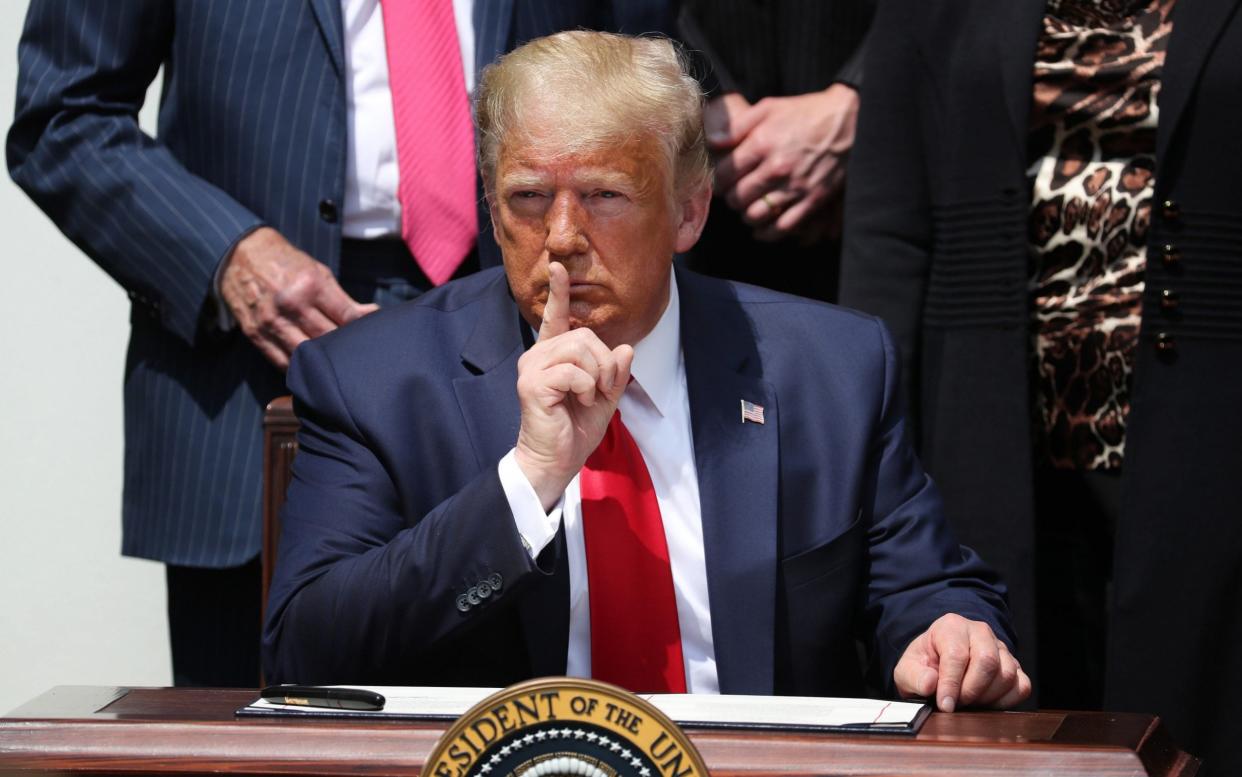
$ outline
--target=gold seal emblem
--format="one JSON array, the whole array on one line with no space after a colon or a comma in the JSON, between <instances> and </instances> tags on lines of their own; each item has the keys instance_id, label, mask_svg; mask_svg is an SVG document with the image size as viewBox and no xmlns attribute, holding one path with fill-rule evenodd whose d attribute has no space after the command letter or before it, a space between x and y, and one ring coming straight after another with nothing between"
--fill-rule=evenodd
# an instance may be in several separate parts
<instances>
[{"instance_id":1,"label":"gold seal emblem","mask_svg":"<svg viewBox=\"0 0 1242 777\"><path fill-rule=\"evenodd\" d=\"M422 774L444 777L709 777L700 756L681 730L653 705L621 688L597 681L573 678L544 678L514 685L481 701L461 716L437 743Z\"/></svg>"}]
</instances>

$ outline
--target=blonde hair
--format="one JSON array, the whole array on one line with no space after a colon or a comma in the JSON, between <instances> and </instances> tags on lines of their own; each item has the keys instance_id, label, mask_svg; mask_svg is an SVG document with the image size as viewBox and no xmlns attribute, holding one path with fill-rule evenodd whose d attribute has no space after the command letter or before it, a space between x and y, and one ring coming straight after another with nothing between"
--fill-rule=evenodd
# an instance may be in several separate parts
<instances>
[{"instance_id":1,"label":"blonde hair","mask_svg":"<svg viewBox=\"0 0 1242 777\"><path fill-rule=\"evenodd\" d=\"M683 55L669 39L658 37L635 37L581 30L563 32L528 42L483 70L475 99L479 162L486 188L491 194L501 151L532 140L536 115L543 120L540 140L546 143L549 118L555 119L552 141L558 153L569 155L609 148L645 134L657 140L665 152L676 197L695 191L709 183L711 172L702 123L703 94Z\"/></svg>"}]
</instances>

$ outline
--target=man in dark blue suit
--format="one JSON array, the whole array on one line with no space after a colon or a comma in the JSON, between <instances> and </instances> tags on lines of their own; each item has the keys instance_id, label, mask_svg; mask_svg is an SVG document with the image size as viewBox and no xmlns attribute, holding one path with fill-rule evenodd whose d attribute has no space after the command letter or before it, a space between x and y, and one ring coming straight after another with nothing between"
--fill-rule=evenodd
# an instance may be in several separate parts
<instances>
[{"instance_id":1,"label":"man in dark blue suit","mask_svg":"<svg viewBox=\"0 0 1242 777\"><path fill-rule=\"evenodd\" d=\"M377 123L357 116L358 54L368 51L385 91L383 36L367 38L368 22L381 16L376 0L179 0L32 0L21 42L17 113L6 150L12 176L76 244L124 287L133 303L132 332L125 375L124 553L167 563L174 678L179 685L254 685L258 676L258 653L262 408L284 390L282 371L295 344L374 310L374 303L413 296L431 285L390 229L359 226L361 240L349 240L350 186L375 183L371 170L347 163L356 146L355 126ZM475 70L518 42L557 30L581 26L639 31L667 27L663 0L609 3L590 0L441 0L474 21L456 31L471 40ZM164 77L157 140L143 134L135 119L150 84L162 66ZM476 254L463 258L460 272L500 262L484 220Z\"/></svg>"},{"instance_id":2,"label":"man in dark blue suit","mask_svg":"<svg viewBox=\"0 0 1242 777\"><path fill-rule=\"evenodd\" d=\"M949 535L935 490L910 448L898 402L895 351L881 324L873 318L803 299L672 270L672 256L695 244L706 217L711 189L700 93L668 41L574 31L533 41L486 71L477 97L481 166L504 263L299 347L288 377L303 424L265 632L265 667L272 680L323 683L502 685L541 674L577 673L625 683L633 690L844 695L864 689L854 639L869 643L876 681L902 695L934 696L942 710L961 704L1008 706L1027 696L1029 683L1012 655L1004 600L986 567ZM646 520L643 498L658 505L659 536L642 538L642 576L623 565L601 575ZM600 634L627 641L619 666ZM636 447L640 464L617 465L612 453ZM601 523L616 520L622 531L600 545ZM630 681L632 665L649 661L655 674Z\"/></svg>"}]
</instances>

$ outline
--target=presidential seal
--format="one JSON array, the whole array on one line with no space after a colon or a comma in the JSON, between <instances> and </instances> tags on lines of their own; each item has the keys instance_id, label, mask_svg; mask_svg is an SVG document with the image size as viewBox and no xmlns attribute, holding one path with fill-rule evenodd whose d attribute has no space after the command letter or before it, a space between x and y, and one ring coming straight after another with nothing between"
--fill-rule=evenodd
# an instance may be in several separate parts
<instances>
[{"instance_id":1,"label":"presidential seal","mask_svg":"<svg viewBox=\"0 0 1242 777\"><path fill-rule=\"evenodd\" d=\"M699 754L678 727L651 704L618 687L597 681L571 678L546 678L518 684L491 696L467 711L441 738L427 762L422 774L444 777L708 777Z\"/></svg>"}]
</instances>

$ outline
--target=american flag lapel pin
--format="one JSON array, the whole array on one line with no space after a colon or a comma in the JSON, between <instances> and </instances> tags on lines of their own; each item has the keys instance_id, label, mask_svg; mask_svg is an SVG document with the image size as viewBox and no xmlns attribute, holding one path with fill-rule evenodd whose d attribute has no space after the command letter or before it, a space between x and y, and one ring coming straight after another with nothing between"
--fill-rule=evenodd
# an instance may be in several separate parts
<instances>
[{"instance_id":1,"label":"american flag lapel pin","mask_svg":"<svg viewBox=\"0 0 1242 777\"><path fill-rule=\"evenodd\" d=\"M741 421L743 424L747 422L755 423L760 425L764 424L764 407L744 399L740 400L741 406Z\"/></svg>"}]
</instances>

